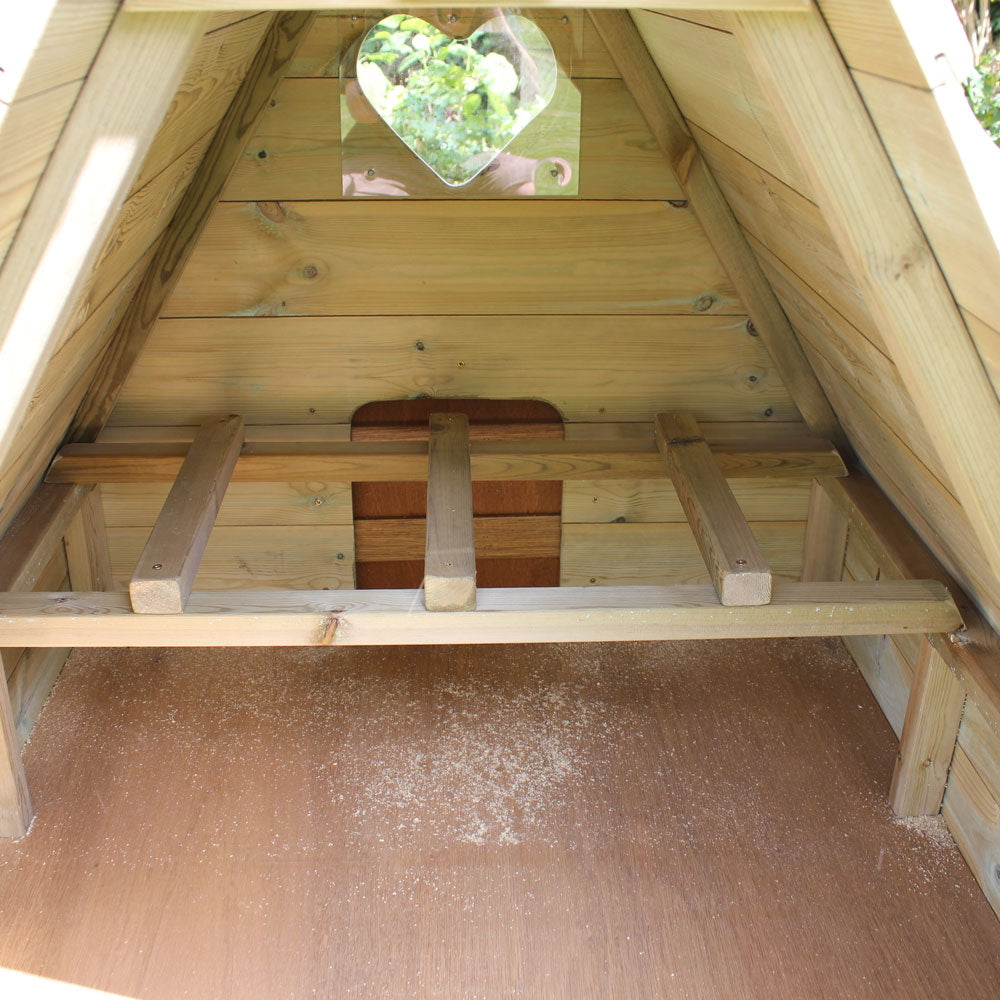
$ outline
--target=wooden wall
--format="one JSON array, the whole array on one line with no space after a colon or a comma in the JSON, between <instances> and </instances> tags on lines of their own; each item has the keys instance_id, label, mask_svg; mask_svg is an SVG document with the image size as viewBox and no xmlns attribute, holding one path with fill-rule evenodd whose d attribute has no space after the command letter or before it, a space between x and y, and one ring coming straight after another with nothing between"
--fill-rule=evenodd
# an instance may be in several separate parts
<instances>
[{"instance_id":1,"label":"wooden wall","mask_svg":"<svg viewBox=\"0 0 1000 1000\"><path fill-rule=\"evenodd\" d=\"M272 16L226 13L210 17L205 34L78 301L19 428L11 453L0 469L0 534L4 531L42 477L96 371L99 358L138 283L219 122L244 75ZM48 23L43 10L37 27L42 43L26 62L7 61L8 55L27 55L6 30L0 38L0 54L5 73L0 78L0 135L5 153L0 172L0 253L4 252L118 4L104 0L67 0L55 3ZM0 650L20 741L25 740L69 650ZM62 589L68 585L66 556L60 547L36 589ZM7 70L19 71L15 87ZM32 25L29 17L18 25Z\"/></svg>"},{"instance_id":2,"label":"wooden wall","mask_svg":"<svg viewBox=\"0 0 1000 1000\"><path fill-rule=\"evenodd\" d=\"M417 397L535 399L554 404L571 430L575 422L637 422L647 429L658 409L690 408L703 420L797 422L799 415L758 338L748 331L746 313L584 11L547 11L541 18L582 96L580 195L569 198L441 197L378 199L341 197L338 53L366 24L347 15L321 15L253 137L120 397L108 430L120 438L158 428L188 428L215 411L241 412L249 425L306 425L318 434L343 434L355 408L370 401ZM670 490L661 483L624 483L619 495L580 482L565 491L562 583L707 581L703 564ZM305 498L330 492L325 484L286 484L270 497L240 493L227 507L206 558L199 586L350 585L335 554L349 551L345 533L327 520L344 512L341 502L309 508ZM149 491L109 487L105 495L113 562L118 579L125 579L156 512ZM751 515L780 575L797 575L806 497L793 489L772 507L758 502Z\"/></svg>"},{"instance_id":3,"label":"wooden wall","mask_svg":"<svg viewBox=\"0 0 1000 1000\"><path fill-rule=\"evenodd\" d=\"M16 17L6 14L0 37L0 147L5 152L0 167L0 265L15 233L62 128L118 6L117 0L41 0L37 3L20 5Z\"/></svg>"},{"instance_id":4,"label":"wooden wall","mask_svg":"<svg viewBox=\"0 0 1000 1000\"><path fill-rule=\"evenodd\" d=\"M912 402L774 116L743 53L729 14L637 12L634 18L783 305L862 463L994 624L1000 624L1000 583L990 570ZM990 144L967 108L950 106L968 47L949 30L950 11L925 52L942 53L939 59L923 57L911 47L889 3L821 0L820 5L964 315L994 385L1000 388L997 321L1000 311L1000 253L965 172L985 162L994 164L993 191L1000 172L1000 152ZM944 817L992 905L1000 910L1000 738L971 699L967 703L944 803ZM917 638L883 637L845 640L898 737L916 662ZM872 580L890 576L852 531L848 540L844 578Z\"/></svg>"},{"instance_id":5,"label":"wooden wall","mask_svg":"<svg viewBox=\"0 0 1000 1000\"><path fill-rule=\"evenodd\" d=\"M1000 915L1000 737L973 699L969 698L966 703L944 800L943 813L949 828L992 906ZM910 688L916 668L920 636L881 636L877 637L848 637L844 640L896 735L900 736ZM852 530L848 536L843 578L850 580L892 579L891 571L880 564Z\"/></svg>"},{"instance_id":6,"label":"wooden wall","mask_svg":"<svg viewBox=\"0 0 1000 1000\"><path fill-rule=\"evenodd\" d=\"M1000 624L1000 583L989 567L859 291L811 195L809 185L765 99L726 14L686 13L682 16L636 10L636 22L796 330L822 384L864 465L996 626ZM922 58L911 46L889 3L822 0L821 6L915 210L968 321L995 386L1000 384L997 363L1000 335L994 327L1000 312L1000 252L964 171L971 160L991 162L1000 172L1000 152L991 145L967 108L958 115L950 105L957 84L942 80L950 64L960 74L964 36L956 46L946 17L929 51L942 53L941 60ZM969 157L970 142L978 153Z\"/></svg>"},{"instance_id":7,"label":"wooden wall","mask_svg":"<svg viewBox=\"0 0 1000 1000\"><path fill-rule=\"evenodd\" d=\"M0 531L8 524L44 472L92 378L101 353L125 307L206 146L240 82L270 20L270 14L247 17L229 13L213 18L173 103L74 310L21 425L11 453L0 472Z\"/></svg>"}]
</instances>

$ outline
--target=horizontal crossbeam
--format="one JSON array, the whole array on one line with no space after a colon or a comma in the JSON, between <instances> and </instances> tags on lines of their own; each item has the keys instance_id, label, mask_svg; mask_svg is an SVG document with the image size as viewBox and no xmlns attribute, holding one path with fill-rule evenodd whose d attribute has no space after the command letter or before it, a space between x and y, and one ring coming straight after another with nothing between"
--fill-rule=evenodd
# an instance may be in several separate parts
<instances>
[{"instance_id":1,"label":"horizontal crossbeam","mask_svg":"<svg viewBox=\"0 0 1000 1000\"><path fill-rule=\"evenodd\" d=\"M753 607L723 607L711 585L480 589L475 611L442 615L424 610L422 590L360 591L205 591L192 593L183 615L136 615L124 593L0 593L0 646L280 646L454 644L700 639L899 634L950 631L961 626L961 617L944 586L935 581L909 581L881 583L818 583L776 582L771 604Z\"/></svg>"},{"instance_id":2,"label":"horizontal crossbeam","mask_svg":"<svg viewBox=\"0 0 1000 1000\"><path fill-rule=\"evenodd\" d=\"M538 441L472 441L471 448L471 475L475 481L539 480L662 479L668 474L651 433L647 439L587 438ZM244 446L232 476L232 482L390 482L427 480L428 467L427 442L292 442L250 441ZM72 444L61 449L46 476L49 483L127 483L174 482L188 449L184 442ZM798 434L791 438L766 441L759 437L711 442L714 456L726 478L810 479L846 475L846 469L836 449L828 441Z\"/></svg>"}]
</instances>

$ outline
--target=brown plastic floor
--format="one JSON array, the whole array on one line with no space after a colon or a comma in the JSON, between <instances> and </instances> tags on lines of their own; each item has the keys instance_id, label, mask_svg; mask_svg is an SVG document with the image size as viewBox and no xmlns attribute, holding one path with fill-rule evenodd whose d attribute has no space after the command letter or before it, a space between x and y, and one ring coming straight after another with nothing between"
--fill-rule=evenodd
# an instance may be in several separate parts
<instances>
[{"instance_id":1,"label":"brown plastic floor","mask_svg":"<svg viewBox=\"0 0 1000 1000\"><path fill-rule=\"evenodd\" d=\"M0 845L0 965L139 998L569 998L971 998L1000 996L1000 926L954 847L935 833L894 824L884 799L895 752L893 735L839 641L798 641L294 651L77 651L70 660L25 752L38 817L27 840Z\"/></svg>"}]
</instances>

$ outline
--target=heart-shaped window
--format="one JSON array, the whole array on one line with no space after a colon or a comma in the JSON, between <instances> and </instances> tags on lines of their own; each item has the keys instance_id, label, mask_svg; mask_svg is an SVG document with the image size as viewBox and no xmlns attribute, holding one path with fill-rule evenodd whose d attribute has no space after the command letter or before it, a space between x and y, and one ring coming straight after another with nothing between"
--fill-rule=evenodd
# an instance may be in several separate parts
<instances>
[{"instance_id":1,"label":"heart-shaped window","mask_svg":"<svg viewBox=\"0 0 1000 1000\"><path fill-rule=\"evenodd\" d=\"M381 20L365 36L357 56L357 81L366 98L395 134L448 186L465 185L483 171L550 102L555 91L558 72L553 49L540 29L530 20L516 15L497 15L465 38L453 38L421 18L397 13Z\"/></svg>"}]
</instances>

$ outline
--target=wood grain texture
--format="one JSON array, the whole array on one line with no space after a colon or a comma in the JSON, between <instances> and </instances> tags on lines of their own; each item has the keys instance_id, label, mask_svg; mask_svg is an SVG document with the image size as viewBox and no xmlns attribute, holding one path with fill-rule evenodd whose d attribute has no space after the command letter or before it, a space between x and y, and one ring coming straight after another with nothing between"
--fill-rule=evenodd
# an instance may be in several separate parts
<instances>
[{"instance_id":1,"label":"wood grain texture","mask_svg":"<svg viewBox=\"0 0 1000 1000\"><path fill-rule=\"evenodd\" d=\"M803 581L837 580L841 578L845 560L848 537L848 520L841 510L833 503L826 488L819 482L814 480L811 488L803 554L801 577Z\"/></svg>"},{"instance_id":2,"label":"wood grain texture","mask_svg":"<svg viewBox=\"0 0 1000 1000\"><path fill-rule=\"evenodd\" d=\"M880 570L881 580L916 576L939 579L949 587L961 609L965 624L961 640L953 643L946 635L933 639L934 647L963 683L970 696L1000 732L1000 639L957 584L927 548L913 529L872 481L862 473L853 473L850 477L827 484L830 498L851 521L851 536L858 534Z\"/></svg>"},{"instance_id":3,"label":"wood grain texture","mask_svg":"<svg viewBox=\"0 0 1000 1000\"><path fill-rule=\"evenodd\" d=\"M994 276L1000 272L1000 200L996 193L994 179L1000 171L1000 150L987 136L969 108L959 77L945 81L929 93L872 74L855 72L854 79L949 286L959 304L975 315L995 322L1000 312L1000 293ZM979 347L975 327L969 330ZM994 389L1000 384L994 375Z\"/></svg>"},{"instance_id":4,"label":"wood grain texture","mask_svg":"<svg viewBox=\"0 0 1000 1000\"><path fill-rule=\"evenodd\" d=\"M53 486L44 484L36 490L7 530L0 538L0 591L30 590L39 579L91 490L80 486Z\"/></svg>"},{"instance_id":5,"label":"wood grain texture","mask_svg":"<svg viewBox=\"0 0 1000 1000\"><path fill-rule=\"evenodd\" d=\"M130 601L134 612L148 614L179 614L183 611L244 440L243 420L239 415L209 419L201 426L185 458L132 575L129 586Z\"/></svg>"},{"instance_id":6,"label":"wood grain texture","mask_svg":"<svg viewBox=\"0 0 1000 1000\"><path fill-rule=\"evenodd\" d=\"M729 204L754 246L754 239L764 244L767 249L877 346L882 347L883 341L859 288L820 210L813 202L698 126L691 128Z\"/></svg>"},{"instance_id":7,"label":"wood grain texture","mask_svg":"<svg viewBox=\"0 0 1000 1000\"><path fill-rule=\"evenodd\" d=\"M476 555L473 525L473 508L468 416L457 413L435 413L430 416L429 425L425 567L423 587L425 608L429 611L470 611L476 608Z\"/></svg>"},{"instance_id":8,"label":"wood grain texture","mask_svg":"<svg viewBox=\"0 0 1000 1000\"><path fill-rule=\"evenodd\" d=\"M481 315L593 313L742 313L743 308L690 210L661 203L536 201L470 202L373 201L350 199L341 202L221 203L211 217L175 289L164 306L163 316L207 316L476 314ZM400 247L419 247L418 254L400 256Z\"/></svg>"},{"instance_id":9,"label":"wood grain texture","mask_svg":"<svg viewBox=\"0 0 1000 1000\"><path fill-rule=\"evenodd\" d=\"M1000 571L1000 458L979 442L1000 439L1000 404L957 305L851 77L821 15L817 11L800 17L739 14L740 38L811 176L820 206L857 279L907 387L925 416L925 425L994 572Z\"/></svg>"},{"instance_id":10,"label":"wood grain texture","mask_svg":"<svg viewBox=\"0 0 1000 1000\"><path fill-rule=\"evenodd\" d=\"M219 526L322 525L342 525L351 523L351 491L348 485L317 482L259 484L245 483L229 484L215 523ZM169 491L168 483L152 484L110 484L101 489L105 521L109 527L152 527Z\"/></svg>"},{"instance_id":11,"label":"wood grain texture","mask_svg":"<svg viewBox=\"0 0 1000 1000\"><path fill-rule=\"evenodd\" d=\"M19 11L19 18L8 21L0 46L0 102L10 105L34 95L85 77L118 6L115 0L47 0Z\"/></svg>"},{"instance_id":12,"label":"wood grain texture","mask_svg":"<svg viewBox=\"0 0 1000 1000\"><path fill-rule=\"evenodd\" d=\"M915 674L910 690L901 737L900 753L895 766L889 796L892 810L899 816L936 815L940 810L956 745L965 703L965 691L948 666L925 637L922 643Z\"/></svg>"},{"instance_id":13,"label":"wood grain texture","mask_svg":"<svg viewBox=\"0 0 1000 1000\"><path fill-rule=\"evenodd\" d=\"M0 685L0 837L21 838L26 834L33 817L32 807L18 741L6 681Z\"/></svg>"},{"instance_id":14,"label":"wood grain texture","mask_svg":"<svg viewBox=\"0 0 1000 1000\"><path fill-rule=\"evenodd\" d=\"M879 793L896 752L895 741L838 642L682 644L382 651L80 651L65 672L25 754L31 786L44 806L27 841L0 846L0 893L17 918L0 923L0 965L71 983L150 1000L226 997L236 976L244 1000L303 995L401 997L420 979L425 995L560 1000L570 997L687 998L930 997L957 1000L1000 992L1000 928L956 849L893 822ZM370 791L399 776L414 776L416 801ZM479 782L497 808L474 810L461 792ZM396 927L390 955L373 944ZM508 776L493 765L506 758L520 766ZM73 928L52 948L51 928ZM275 951L274 941L314 943ZM508 816L512 843L498 843ZM151 822L151 803L170 802Z\"/></svg>"},{"instance_id":15,"label":"wood grain texture","mask_svg":"<svg viewBox=\"0 0 1000 1000\"><path fill-rule=\"evenodd\" d=\"M488 559L558 559L560 550L560 519L558 515L511 515L496 517L475 517L473 522L475 539L475 556ZM424 517L378 518L355 521L356 556L357 562L387 562L420 560L425 554L427 526Z\"/></svg>"},{"instance_id":16,"label":"wood grain texture","mask_svg":"<svg viewBox=\"0 0 1000 1000\"><path fill-rule=\"evenodd\" d=\"M671 483L665 480L627 480L621 481L566 482L563 491L563 518L566 523L669 523L686 521L685 515ZM735 480L729 486L749 521L805 521L809 502L810 485L806 482Z\"/></svg>"},{"instance_id":17,"label":"wood grain texture","mask_svg":"<svg viewBox=\"0 0 1000 1000\"><path fill-rule=\"evenodd\" d=\"M665 403L690 409L702 420L797 420L798 411L760 339L748 334L744 316L441 316L416 317L298 318L273 317L160 320L155 326L110 419L112 424L141 425L194 423L223 406L243 415L248 424L349 422L355 409L370 401L418 397L547 400L569 421L651 421ZM617 344L614 358L609 357L608 342ZM354 349L359 340L367 344L365 353Z\"/></svg>"},{"instance_id":18,"label":"wood grain texture","mask_svg":"<svg viewBox=\"0 0 1000 1000\"><path fill-rule=\"evenodd\" d=\"M202 33L203 15L142 17L119 13L90 72L0 270L0 368L4 379L0 396L0 465L7 458L24 409L56 344L77 295L114 220L118 206L137 172Z\"/></svg>"},{"instance_id":19,"label":"wood grain texture","mask_svg":"<svg viewBox=\"0 0 1000 1000\"><path fill-rule=\"evenodd\" d=\"M839 424L819 384L774 293L768 283L709 167L703 160L680 111L629 13L597 11L591 14L612 56L617 60L625 82L635 98L667 160L672 165L711 244L747 308L755 328L767 348L806 421L813 430L835 440L842 438Z\"/></svg>"},{"instance_id":20,"label":"wood grain texture","mask_svg":"<svg viewBox=\"0 0 1000 1000\"><path fill-rule=\"evenodd\" d=\"M687 121L709 132L806 196L811 197L810 182L783 132L738 40L731 34L697 22L697 18L683 18L635 8L631 13L638 29L663 78Z\"/></svg>"},{"instance_id":21,"label":"wood grain texture","mask_svg":"<svg viewBox=\"0 0 1000 1000\"><path fill-rule=\"evenodd\" d=\"M86 495L79 511L70 524L63 539L66 565L71 589L112 590L112 568L100 488L96 487Z\"/></svg>"},{"instance_id":22,"label":"wood grain texture","mask_svg":"<svg viewBox=\"0 0 1000 1000\"><path fill-rule=\"evenodd\" d=\"M272 14L261 12L238 21L221 31L205 32L177 90L174 101L157 134L136 181L136 186L144 185L189 146L193 138L215 130L234 98L255 59L263 40L272 22Z\"/></svg>"},{"instance_id":23,"label":"wood grain texture","mask_svg":"<svg viewBox=\"0 0 1000 1000\"><path fill-rule=\"evenodd\" d=\"M864 635L951 631L962 620L945 587L936 581L909 580L875 584L775 582L771 604L754 607L722 607L711 585L682 585L662 587L583 587L479 589L476 609L455 616L423 610L419 591L264 591L193 591L184 615L135 615L126 595L93 592L73 594L4 594L0 600L0 643L51 646L261 645L391 645L506 642L513 635L526 642L558 642Z\"/></svg>"},{"instance_id":24,"label":"wood grain texture","mask_svg":"<svg viewBox=\"0 0 1000 1000\"><path fill-rule=\"evenodd\" d=\"M710 576L690 527L685 523L662 523L564 524L562 533L561 570L560 583L564 586L623 586L710 583ZM769 522L751 522L752 529L775 575L786 580L798 580L800 573L804 522Z\"/></svg>"},{"instance_id":25,"label":"wood grain texture","mask_svg":"<svg viewBox=\"0 0 1000 1000\"><path fill-rule=\"evenodd\" d=\"M8 107L0 104L0 138L9 152L0 171L0 263L2 261L33 194L53 148L80 89L80 81L71 81L20 101Z\"/></svg>"},{"instance_id":26,"label":"wood grain texture","mask_svg":"<svg viewBox=\"0 0 1000 1000\"><path fill-rule=\"evenodd\" d=\"M67 435L70 440L93 440L107 419L125 381L208 218L254 126L312 20L310 14L290 14L276 19L264 39L216 130L204 156L146 270L144 276L101 359L100 368L77 411Z\"/></svg>"},{"instance_id":27,"label":"wood grain texture","mask_svg":"<svg viewBox=\"0 0 1000 1000\"><path fill-rule=\"evenodd\" d=\"M472 475L474 480L651 479L667 475L651 435L645 439L581 437L563 441L480 441L472 444ZM427 480L427 448L422 442L362 442L248 443L238 461L232 478L238 482L324 481L329 482L407 482ZM173 481L187 452L182 443L116 443L66 446L57 454L47 477L49 483L117 483ZM811 436L768 440L760 435L715 443L709 430L705 437L713 444L715 456L724 474L730 478L807 478L844 475L846 470L838 453L829 444Z\"/></svg>"},{"instance_id":28,"label":"wood grain texture","mask_svg":"<svg viewBox=\"0 0 1000 1000\"><path fill-rule=\"evenodd\" d=\"M336 79L285 79L274 95L222 195L225 201L278 201L342 199L343 193L340 123L340 81ZM683 192L662 156L637 106L620 80L579 80L581 115L579 122L579 197L588 199L667 200L684 198ZM400 184L399 194L431 199L469 199L519 196L513 188L501 189L490 175L455 189L439 183L384 124L364 126L371 139L362 143L356 124L350 138L351 159L366 151L378 173ZM545 118L539 118L518 136L506 152L539 160L549 152Z\"/></svg>"},{"instance_id":29,"label":"wood grain texture","mask_svg":"<svg viewBox=\"0 0 1000 1000\"><path fill-rule=\"evenodd\" d=\"M316 527L297 525L239 525L216 527L210 537L195 579L195 587L206 590L258 590L264 587L325 590L351 589L354 585L354 533L349 523ZM149 536L148 527L108 528L109 543L115 587L126 588Z\"/></svg>"},{"instance_id":30,"label":"wood grain texture","mask_svg":"<svg viewBox=\"0 0 1000 1000\"><path fill-rule=\"evenodd\" d=\"M997 829L1000 825L1000 802L983 780L961 747L956 752L942 810L949 827L990 905L1000 916L1000 839L997 835Z\"/></svg>"},{"instance_id":31,"label":"wood grain texture","mask_svg":"<svg viewBox=\"0 0 1000 1000\"><path fill-rule=\"evenodd\" d=\"M952 69L957 79L964 79L971 64L970 48L953 10L942 4L898 5L889 0L818 0L818 4L850 69L868 72L921 89L931 88L938 83L942 74L941 61ZM914 21L921 26L920 38L908 36L903 19L909 27ZM912 6L916 15L906 19L907 6ZM934 55L945 57L939 61Z\"/></svg>"},{"instance_id":32,"label":"wood grain texture","mask_svg":"<svg viewBox=\"0 0 1000 1000\"><path fill-rule=\"evenodd\" d=\"M708 446L694 417L688 412L658 414L655 424L656 441L721 603L727 606L751 606L769 603L771 593L771 569Z\"/></svg>"}]
</instances>

